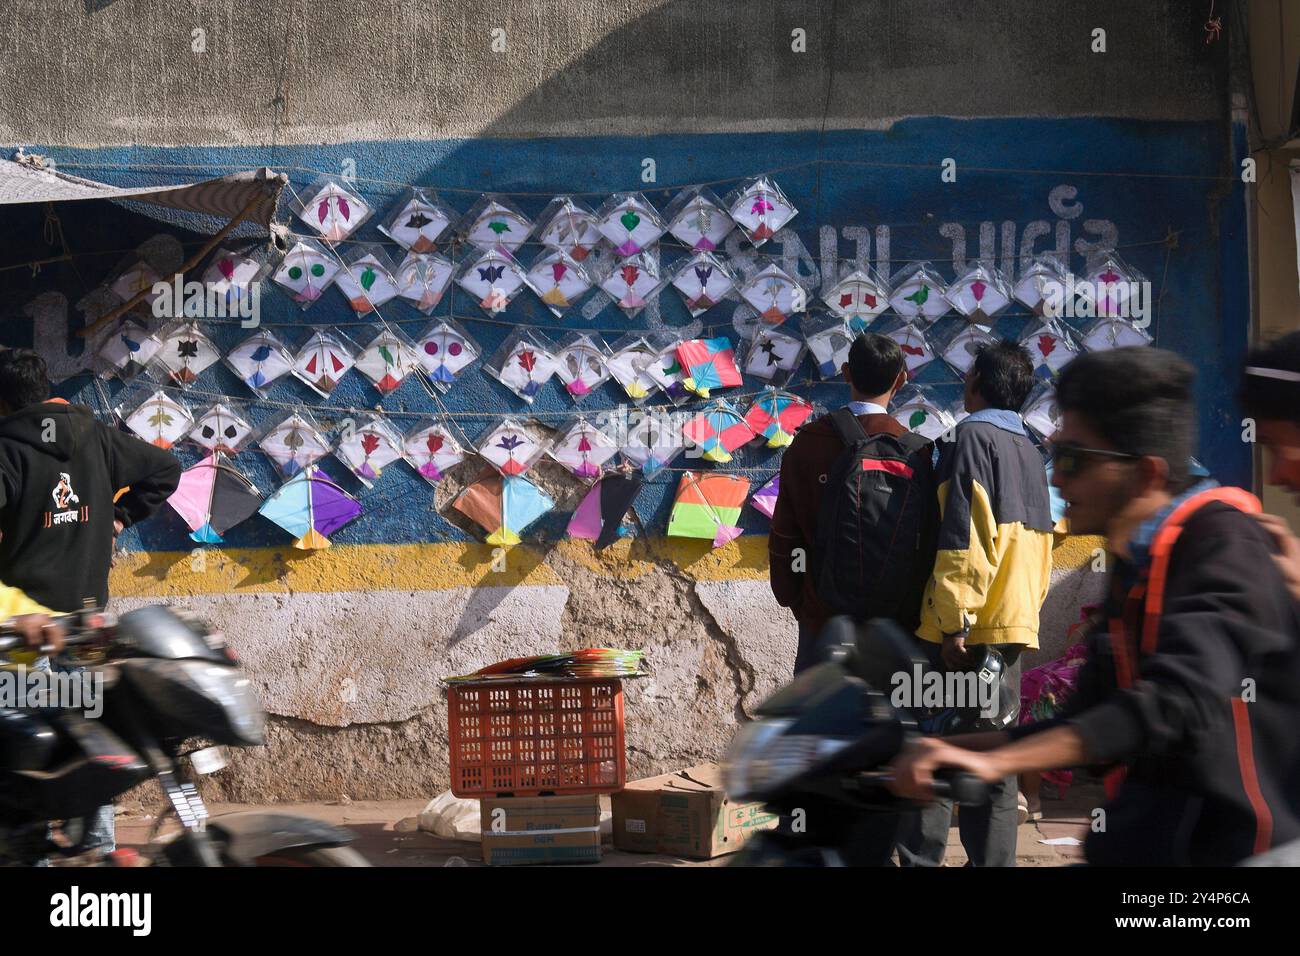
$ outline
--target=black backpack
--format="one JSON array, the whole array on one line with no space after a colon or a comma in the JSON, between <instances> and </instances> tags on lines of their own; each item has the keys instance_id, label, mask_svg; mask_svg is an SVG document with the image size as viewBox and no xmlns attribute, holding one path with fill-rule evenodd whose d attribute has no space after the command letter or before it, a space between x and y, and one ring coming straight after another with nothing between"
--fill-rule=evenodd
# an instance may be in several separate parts
<instances>
[{"instance_id":1,"label":"black backpack","mask_svg":"<svg viewBox=\"0 0 1300 956\"><path fill-rule=\"evenodd\" d=\"M911 464L919 452L930 454L931 441L910 431L898 436L882 433L868 436L857 419L846 407L832 413L832 420L846 448L828 473L818 514L812 573L819 599L833 612L861 618L886 617L908 623L914 619L921 599L916 583L932 569L920 564L932 562L933 554L922 554L923 529L931 487L919 485Z\"/></svg>"}]
</instances>

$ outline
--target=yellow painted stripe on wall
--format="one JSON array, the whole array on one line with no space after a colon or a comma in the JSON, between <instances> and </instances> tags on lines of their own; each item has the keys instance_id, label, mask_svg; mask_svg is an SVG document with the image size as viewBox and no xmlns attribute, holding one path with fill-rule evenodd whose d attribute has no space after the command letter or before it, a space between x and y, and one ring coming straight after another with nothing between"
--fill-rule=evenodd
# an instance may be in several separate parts
<instances>
[{"instance_id":1,"label":"yellow painted stripe on wall","mask_svg":"<svg viewBox=\"0 0 1300 956\"><path fill-rule=\"evenodd\" d=\"M767 536L745 536L715 551L707 540L653 538L623 540L598 553L589 542L565 539L545 551L525 545L507 550L501 558L494 547L485 544L456 542L339 546L309 553L288 548L235 549L203 548L188 552L137 552L119 557L110 577L110 593L120 597L180 597L198 594L378 590L410 591L521 585L564 585L568 567L558 570L551 562L575 565L599 576L634 581L667 561L696 581L767 580ZM1054 568L1069 569L1085 565L1102 539L1058 537L1054 553Z\"/></svg>"}]
</instances>

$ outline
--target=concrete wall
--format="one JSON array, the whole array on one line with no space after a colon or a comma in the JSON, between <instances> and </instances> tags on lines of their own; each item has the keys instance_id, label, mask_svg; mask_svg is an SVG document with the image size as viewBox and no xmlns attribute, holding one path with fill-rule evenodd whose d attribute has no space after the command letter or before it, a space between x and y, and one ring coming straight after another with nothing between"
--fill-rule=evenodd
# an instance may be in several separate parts
<instances>
[{"instance_id":1,"label":"concrete wall","mask_svg":"<svg viewBox=\"0 0 1300 956\"><path fill-rule=\"evenodd\" d=\"M37 4L16 0L23 31L0 38L0 139L50 155L65 170L117 183L176 181L264 163L288 171L296 189L350 161L362 192L383 208L403 181L436 185L460 211L483 189L514 192L531 215L555 192L643 189L660 205L683 183L733 179L771 168L802 212L766 249L820 292L857 261L888 271L927 257L947 276L975 257L1013 269L1030 254L1055 250L1078 271L1114 247L1158 285L1157 342L1186 353L1203 373L1202 459L1232 481L1249 477L1227 386L1246 337L1242 212L1227 114L1225 51L1203 44L1199 19L1179 3L647 3L508 4L398 3L360 7L337 2L201 3L183 13L154 0ZM234 528L224 546L195 551L176 516L164 513L129 535L112 582L119 607L170 599L194 605L226 629L275 716L271 745L214 780L234 799L418 796L446 785L446 733L440 677L515 654L602 644L644 647L654 676L628 685L629 771L638 776L718 756L742 714L785 678L794 656L794 623L766 591L765 518L746 508L744 537L725 548L662 538L675 475L649 483L635 505L646 534L599 555L562 534L581 489L551 465L539 472L559 507L499 569L487 549L441 511L469 469L433 491L406 468L389 469L372 492L355 487L368 512L325 552L304 555L261 518ZM91 385L76 330L97 313L90 291L126 250L162 230L192 244L191 222L80 202L58 210L77 265L0 273L0 339L39 347L60 371L62 392L106 412L120 385ZM1095 540L1060 539L1043 643L1054 651L1101 581L1091 569ZM556 330L691 326L674 292L632 322L598 299L557 323L524 295L506 317ZM472 435L490 414L525 411L507 391L476 370L451 390L445 402ZM0 265L47 255L43 209L4 209ZM304 316L273 292L262 317L280 331L353 318L334 292ZM354 374L316 414L332 424L377 396ZM505 334L459 296L450 303L489 351ZM416 415L434 407L418 388L406 385L382 406L391 416ZM552 425L570 413L570 402L549 384L532 410ZM778 456L760 448L737 462L756 481L776 471ZM278 482L266 461L248 452L239 464L266 491ZM829 408L845 400L841 388L801 380L798 388ZM918 379L953 399L958 383L936 362ZM745 310L728 303L704 318L732 336ZM227 370L212 369L195 390L241 394ZM280 384L273 400L319 403L297 382ZM1010 311L995 330L1014 337L1029 328L1030 316ZM763 261L737 241L726 252L747 271ZM957 183L940 181L938 163L957 159ZM414 332L424 321L405 309L390 318ZM1107 30L1107 53L1090 52L1095 27ZM234 344L240 330L213 325L219 344ZM657 182L640 182L643 159L656 159ZM491 52L493 28L506 29L507 52ZM807 53L791 51L793 29L807 31ZM204 29L206 53L192 52L192 29Z\"/></svg>"}]
</instances>

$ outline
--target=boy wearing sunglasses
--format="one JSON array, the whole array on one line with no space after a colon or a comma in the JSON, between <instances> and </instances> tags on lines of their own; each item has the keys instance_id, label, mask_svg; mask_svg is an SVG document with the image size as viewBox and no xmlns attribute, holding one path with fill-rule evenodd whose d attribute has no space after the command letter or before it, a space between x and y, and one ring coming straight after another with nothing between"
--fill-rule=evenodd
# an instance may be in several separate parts
<instances>
[{"instance_id":1,"label":"boy wearing sunglasses","mask_svg":"<svg viewBox=\"0 0 1300 956\"><path fill-rule=\"evenodd\" d=\"M1063 424L1055 439L1053 483L1065 498L1071 531L1106 535L1110 554L1105 624L1088 635L1088 660L1080 672L1075 700L1059 718L1008 731L918 742L896 760L896 793L924 799L936 767L960 767L990 782L1017 773L1091 765L1107 768L1107 802L1084 844L1088 862L1101 865L1228 865L1300 836L1300 633L1300 614L1275 563L1273 540L1251 513L1260 509L1253 495L1189 475L1194 430L1193 369L1175 354L1152 348L1126 348L1082 355L1063 370L1056 389Z\"/></svg>"}]
</instances>

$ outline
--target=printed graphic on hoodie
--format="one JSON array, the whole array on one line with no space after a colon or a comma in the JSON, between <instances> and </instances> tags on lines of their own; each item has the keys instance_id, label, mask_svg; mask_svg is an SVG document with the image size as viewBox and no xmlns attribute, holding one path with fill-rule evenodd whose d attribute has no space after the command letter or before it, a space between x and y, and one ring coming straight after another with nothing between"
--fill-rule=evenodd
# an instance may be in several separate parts
<instances>
[{"instance_id":1,"label":"printed graphic on hoodie","mask_svg":"<svg viewBox=\"0 0 1300 956\"><path fill-rule=\"evenodd\" d=\"M70 508L81 503L73 488L70 476L67 472L61 472L51 495L54 501L56 510L46 512L44 525L48 528L54 525L82 522L89 520L89 505L78 508Z\"/></svg>"}]
</instances>

